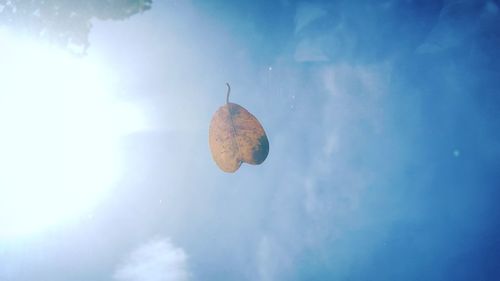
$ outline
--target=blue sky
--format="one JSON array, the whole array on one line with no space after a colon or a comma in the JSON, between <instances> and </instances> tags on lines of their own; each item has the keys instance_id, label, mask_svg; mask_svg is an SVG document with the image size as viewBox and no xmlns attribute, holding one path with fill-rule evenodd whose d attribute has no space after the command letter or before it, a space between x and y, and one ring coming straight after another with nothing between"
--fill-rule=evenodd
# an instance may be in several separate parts
<instances>
[{"instance_id":1,"label":"blue sky","mask_svg":"<svg viewBox=\"0 0 500 281\"><path fill-rule=\"evenodd\" d=\"M155 1L151 10L124 21L94 21L87 60L98 58L110 69L117 82L116 95L121 100L140 107L148 125L120 139L123 171L108 193L84 213L32 235L0 240L0 280L100 281L245 280L500 280L499 174L500 164L500 56L500 2L488 1L281 1L230 2L226 1ZM221 172L212 160L208 146L208 126L214 112L225 102L225 81L232 84L231 100L249 109L263 124L270 142L270 154L260 166L243 165L234 175Z\"/></svg>"}]
</instances>

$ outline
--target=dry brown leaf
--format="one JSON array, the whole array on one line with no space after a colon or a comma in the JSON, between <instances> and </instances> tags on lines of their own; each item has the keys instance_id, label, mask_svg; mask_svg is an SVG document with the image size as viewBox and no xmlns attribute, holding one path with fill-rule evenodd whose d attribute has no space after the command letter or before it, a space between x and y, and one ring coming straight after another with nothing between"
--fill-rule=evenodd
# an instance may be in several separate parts
<instances>
[{"instance_id":1,"label":"dry brown leaf","mask_svg":"<svg viewBox=\"0 0 500 281\"><path fill-rule=\"evenodd\" d=\"M253 115L240 105L233 103L229 103L230 86L227 84L228 90L226 104L218 109L214 115L211 122L209 132L209 143L213 159L216 163L223 171L232 173L236 171L243 162L256 165L261 164L267 157L269 150L269 143L265 132L262 126L259 122Z\"/></svg>"}]
</instances>

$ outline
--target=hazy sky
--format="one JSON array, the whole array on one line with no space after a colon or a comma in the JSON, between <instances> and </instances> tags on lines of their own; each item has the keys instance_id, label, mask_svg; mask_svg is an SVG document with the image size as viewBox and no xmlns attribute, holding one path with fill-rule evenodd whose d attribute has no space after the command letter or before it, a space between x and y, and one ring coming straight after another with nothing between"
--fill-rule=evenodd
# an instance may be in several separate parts
<instances>
[{"instance_id":1,"label":"hazy sky","mask_svg":"<svg viewBox=\"0 0 500 281\"><path fill-rule=\"evenodd\" d=\"M0 281L74 281L273 280L500 280L500 101L500 1L263 1L155 1L151 10L124 21L94 21L86 61L99 61L111 73L115 98L139 109L144 118L140 127L120 139L121 174L102 197L81 213L32 234L0 240ZM231 100L245 107L261 121L270 141L270 154L261 166L243 165L234 175L221 172L212 160L208 145L208 127L213 113L225 103L225 81L232 84ZM93 159L99 165L99 153Z\"/></svg>"}]
</instances>

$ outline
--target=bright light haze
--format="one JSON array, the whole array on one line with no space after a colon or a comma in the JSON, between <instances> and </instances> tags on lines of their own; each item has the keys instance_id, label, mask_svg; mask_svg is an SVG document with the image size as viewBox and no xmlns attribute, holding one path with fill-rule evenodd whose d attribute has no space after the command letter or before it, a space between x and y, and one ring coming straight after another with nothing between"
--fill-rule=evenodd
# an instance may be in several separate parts
<instances>
[{"instance_id":1,"label":"bright light haze","mask_svg":"<svg viewBox=\"0 0 500 281\"><path fill-rule=\"evenodd\" d=\"M121 21L92 21L87 54L79 57L55 44L34 38L10 25L0 27L0 269L0 281L49 281L299 280L500 280L499 176L500 162L500 3L496 1L252 1L157 1L151 9ZM211 158L208 143L208 127L214 112L225 103L226 81L232 85L231 102L242 105L261 121L270 142L269 156L260 166L243 165L234 175L221 172Z\"/></svg>"}]
</instances>

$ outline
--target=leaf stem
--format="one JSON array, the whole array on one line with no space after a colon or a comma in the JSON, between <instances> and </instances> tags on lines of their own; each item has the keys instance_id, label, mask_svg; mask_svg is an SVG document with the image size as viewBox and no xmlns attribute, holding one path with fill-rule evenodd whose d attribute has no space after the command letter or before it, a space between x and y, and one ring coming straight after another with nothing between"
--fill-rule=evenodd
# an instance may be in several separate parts
<instances>
[{"instance_id":1,"label":"leaf stem","mask_svg":"<svg viewBox=\"0 0 500 281\"><path fill-rule=\"evenodd\" d=\"M229 98L231 90L231 88L229 84L229 83L226 82L226 85L228 89L226 99L226 103L229 103Z\"/></svg>"}]
</instances>

